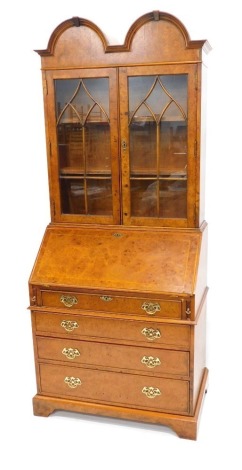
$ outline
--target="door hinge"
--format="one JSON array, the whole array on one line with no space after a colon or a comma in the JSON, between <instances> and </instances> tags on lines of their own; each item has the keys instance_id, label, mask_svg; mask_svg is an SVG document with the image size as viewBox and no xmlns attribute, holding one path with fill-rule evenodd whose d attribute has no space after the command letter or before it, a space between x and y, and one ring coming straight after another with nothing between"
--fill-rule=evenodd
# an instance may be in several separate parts
<instances>
[{"instance_id":1,"label":"door hinge","mask_svg":"<svg viewBox=\"0 0 242 470\"><path fill-rule=\"evenodd\" d=\"M194 225L196 225L196 204L194 204L194 211L192 212L194 212L193 216L194 220Z\"/></svg>"},{"instance_id":2,"label":"door hinge","mask_svg":"<svg viewBox=\"0 0 242 470\"><path fill-rule=\"evenodd\" d=\"M54 200L52 203L52 211L54 218L56 214L55 204Z\"/></svg>"},{"instance_id":3,"label":"door hinge","mask_svg":"<svg viewBox=\"0 0 242 470\"><path fill-rule=\"evenodd\" d=\"M43 90L45 95L48 95L48 84L46 79L43 79Z\"/></svg>"},{"instance_id":4,"label":"door hinge","mask_svg":"<svg viewBox=\"0 0 242 470\"><path fill-rule=\"evenodd\" d=\"M197 155L197 140L195 140L194 143L194 156L196 159Z\"/></svg>"},{"instance_id":5,"label":"door hinge","mask_svg":"<svg viewBox=\"0 0 242 470\"><path fill-rule=\"evenodd\" d=\"M195 83L195 89L197 92L198 88L198 73L197 68L196 66L195 77L194 75Z\"/></svg>"}]
</instances>

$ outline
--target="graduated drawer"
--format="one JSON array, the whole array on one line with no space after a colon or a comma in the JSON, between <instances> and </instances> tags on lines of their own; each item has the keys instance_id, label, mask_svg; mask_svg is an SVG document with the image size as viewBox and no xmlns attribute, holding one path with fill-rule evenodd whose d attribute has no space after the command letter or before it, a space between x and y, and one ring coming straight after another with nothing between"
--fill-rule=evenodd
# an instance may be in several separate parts
<instances>
[{"instance_id":1,"label":"graduated drawer","mask_svg":"<svg viewBox=\"0 0 242 470\"><path fill-rule=\"evenodd\" d=\"M38 359L43 360L65 361L74 364L80 364L99 367L140 371L157 375L165 374L169 374L185 376L189 375L189 352L147 348L101 343L73 340L41 337L37 337L37 341Z\"/></svg>"},{"instance_id":2,"label":"graduated drawer","mask_svg":"<svg viewBox=\"0 0 242 470\"><path fill-rule=\"evenodd\" d=\"M184 414L188 414L189 410L189 381L136 375L131 374L81 368L49 364L39 364L40 374L41 394L77 399L85 401L146 409Z\"/></svg>"},{"instance_id":3,"label":"graduated drawer","mask_svg":"<svg viewBox=\"0 0 242 470\"><path fill-rule=\"evenodd\" d=\"M184 325L168 324L134 320L123 320L73 314L73 315L35 312L35 316L36 334L44 333L58 335L64 335L69 338L74 337L79 337L83 339L93 338L101 340L109 339L110 340L117 340L125 342L134 342L152 346L152 344L173 346L176 349L180 348L189 349L190 345L190 329L189 325Z\"/></svg>"},{"instance_id":4,"label":"graduated drawer","mask_svg":"<svg viewBox=\"0 0 242 470\"><path fill-rule=\"evenodd\" d=\"M100 311L118 313L125 313L139 315L143 315L147 317L151 316L165 318L170 318L179 319L182 315L182 302L179 300L168 300L153 298L146 298L114 296L98 294L84 294L41 290L41 306L56 308L61 308L65 307L69 309L74 309L89 310L93 312Z\"/></svg>"}]
</instances>

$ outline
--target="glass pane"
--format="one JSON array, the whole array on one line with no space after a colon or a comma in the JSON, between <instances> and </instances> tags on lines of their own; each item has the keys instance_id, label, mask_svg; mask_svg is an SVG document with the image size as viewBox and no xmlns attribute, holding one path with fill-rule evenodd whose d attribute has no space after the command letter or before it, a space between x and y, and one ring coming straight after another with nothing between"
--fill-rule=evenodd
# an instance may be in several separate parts
<instances>
[{"instance_id":1,"label":"glass pane","mask_svg":"<svg viewBox=\"0 0 242 470\"><path fill-rule=\"evenodd\" d=\"M85 140L86 162L86 171L90 174L94 173L103 174L111 174L111 163L110 140L110 129L109 124L105 123L87 123L85 130L86 132Z\"/></svg>"},{"instance_id":2,"label":"glass pane","mask_svg":"<svg viewBox=\"0 0 242 470\"><path fill-rule=\"evenodd\" d=\"M61 179L61 196L62 212L65 214L85 214L85 196L84 179Z\"/></svg>"},{"instance_id":3,"label":"glass pane","mask_svg":"<svg viewBox=\"0 0 242 470\"><path fill-rule=\"evenodd\" d=\"M60 174L80 173L84 171L84 160L83 143L84 135L83 128L81 128L80 124L60 124L57 129L58 133L59 164L60 170Z\"/></svg>"},{"instance_id":4,"label":"glass pane","mask_svg":"<svg viewBox=\"0 0 242 470\"><path fill-rule=\"evenodd\" d=\"M140 180L134 179L136 180L131 180L131 212L133 216L140 217L156 217L157 213L157 182L150 180Z\"/></svg>"},{"instance_id":5,"label":"glass pane","mask_svg":"<svg viewBox=\"0 0 242 470\"><path fill-rule=\"evenodd\" d=\"M63 79L55 80L55 101L60 180L61 200L61 209L63 213L103 215L111 214L112 199L111 182L111 153L109 107L109 78L80 78L67 80ZM103 192L108 193L109 202L108 206L103 203ZM98 179L106 176L109 180L105 187L104 181ZM95 176L95 184L87 179ZM97 194L101 194L98 200Z\"/></svg>"},{"instance_id":6,"label":"glass pane","mask_svg":"<svg viewBox=\"0 0 242 470\"><path fill-rule=\"evenodd\" d=\"M155 186L159 185L159 190L152 191L152 197L145 200L146 207L149 201L151 205L150 210L152 217L171 217L186 218L187 177L187 75L164 75L129 77L129 127L130 149L130 176L132 180L131 186L139 185L137 177L144 176L156 178ZM132 195L131 208L131 215L136 216L142 212L136 206L142 207L143 199L143 192L135 191L135 200ZM176 183L176 187L182 188L182 192L177 190L172 198L169 187L172 181ZM144 213L150 212L146 208ZM168 185L167 180L170 180Z\"/></svg>"},{"instance_id":7,"label":"glass pane","mask_svg":"<svg viewBox=\"0 0 242 470\"><path fill-rule=\"evenodd\" d=\"M141 123L133 121L130 126L130 166L131 174L133 175L138 174L136 175L149 174L156 174L156 124L153 122L145 121Z\"/></svg>"},{"instance_id":8,"label":"glass pane","mask_svg":"<svg viewBox=\"0 0 242 470\"><path fill-rule=\"evenodd\" d=\"M104 179L106 180L89 180L87 183L87 187L88 209L88 214L93 215L97 214L98 215L112 215L112 195L111 180Z\"/></svg>"},{"instance_id":9,"label":"glass pane","mask_svg":"<svg viewBox=\"0 0 242 470\"><path fill-rule=\"evenodd\" d=\"M92 115L92 119L100 120L100 115L102 120L107 120L109 115L109 89L108 78L87 78L81 79L61 79L55 80L56 112L57 122L79 122L83 124L89 114L91 109L95 107Z\"/></svg>"},{"instance_id":10,"label":"glass pane","mask_svg":"<svg viewBox=\"0 0 242 470\"><path fill-rule=\"evenodd\" d=\"M172 180L170 181L161 181L160 186L159 197L160 195L159 207L160 217L167 218L186 218L186 203L187 205L186 198L187 198L186 191L186 181Z\"/></svg>"},{"instance_id":11,"label":"glass pane","mask_svg":"<svg viewBox=\"0 0 242 470\"><path fill-rule=\"evenodd\" d=\"M161 141L159 157L159 171L160 175L166 174L186 176L187 172L187 126L185 122L179 121L161 121L159 127L160 141Z\"/></svg>"}]
</instances>

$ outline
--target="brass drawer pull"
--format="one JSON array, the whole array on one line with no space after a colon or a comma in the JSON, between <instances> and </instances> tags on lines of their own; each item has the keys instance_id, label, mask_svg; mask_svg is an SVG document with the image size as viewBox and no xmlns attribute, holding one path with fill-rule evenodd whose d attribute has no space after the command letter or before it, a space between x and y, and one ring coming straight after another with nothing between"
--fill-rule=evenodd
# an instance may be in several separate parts
<instances>
[{"instance_id":1,"label":"brass drawer pull","mask_svg":"<svg viewBox=\"0 0 242 470\"><path fill-rule=\"evenodd\" d=\"M146 313L150 315L154 315L155 313L160 311L161 309L159 303L144 302L141 307Z\"/></svg>"},{"instance_id":2,"label":"brass drawer pull","mask_svg":"<svg viewBox=\"0 0 242 470\"><path fill-rule=\"evenodd\" d=\"M62 354L66 356L66 358L70 359L71 360L75 359L76 357L80 356L80 354L79 350L75 348L76 349L70 348L65 348L62 350Z\"/></svg>"},{"instance_id":3,"label":"brass drawer pull","mask_svg":"<svg viewBox=\"0 0 242 470\"><path fill-rule=\"evenodd\" d=\"M113 298L109 296L103 295L105 296L100 296L100 298L102 301L109 302L113 300Z\"/></svg>"},{"instance_id":4,"label":"brass drawer pull","mask_svg":"<svg viewBox=\"0 0 242 470\"><path fill-rule=\"evenodd\" d=\"M74 376L70 377L66 376L68 377L65 377L64 382L71 388L75 388L80 385L81 385L81 381L80 378L76 377L78 378L72 377Z\"/></svg>"},{"instance_id":5,"label":"brass drawer pull","mask_svg":"<svg viewBox=\"0 0 242 470\"><path fill-rule=\"evenodd\" d=\"M142 389L142 393L143 393L148 397L146 398L150 398L152 399L156 397L161 395L161 393L159 389L160 388L149 387L145 387Z\"/></svg>"},{"instance_id":6,"label":"brass drawer pull","mask_svg":"<svg viewBox=\"0 0 242 470\"><path fill-rule=\"evenodd\" d=\"M141 332L148 340L153 341L161 337L161 334L159 329L148 328L144 328Z\"/></svg>"},{"instance_id":7,"label":"brass drawer pull","mask_svg":"<svg viewBox=\"0 0 242 470\"><path fill-rule=\"evenodd\" d=\"M60 298L60 302L62 302L65 306L70 308L71 307L74 305L76 305L78 301L76 297L75 296L63 295Z\"/></svg>"},{"instance_id":8,"label":"brass drawer pull","mask_svg":"<svg viewBox=\"0 0 242 470\"><path fill-rule=\"evenodd\" d=\"M160 359L157 356L156 358L152 356L145 356L141 359L141 363L145 365L149 368L153 368L157 366L161 365Z\"/></svg>"},{"instance_id":9,"label":"brass drawer pull","mask_svg":"<svg viewBox=\"0 0 242 470\"><path fill-rule=\"evenodd\" d=\"M78 323L75 321L63 320L61 323L61 327L62 327L68 332L70 332L79 327Z\"/></svg>"}]
</instances>

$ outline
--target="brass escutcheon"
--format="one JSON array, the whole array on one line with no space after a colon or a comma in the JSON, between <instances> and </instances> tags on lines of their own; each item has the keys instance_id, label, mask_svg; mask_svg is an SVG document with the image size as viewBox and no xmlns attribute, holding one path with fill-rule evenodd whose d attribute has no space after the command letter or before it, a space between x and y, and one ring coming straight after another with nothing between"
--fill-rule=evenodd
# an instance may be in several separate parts
<instances>
[{"instance_id":1,"label":"brass escutcheon","mask_svg":"<svg viewBox=\"0 0 242 470\"><path fill-rule=\"evenodd\" d=\"M147 397L148 398L152 399L160 395L161 395L161 393L159 389L160 388L149 387L145 387L142 389L142 393L144 393Z\"/></svg>"},{"instance_id":2,"label":"brass escutcheon","mask_svg":"<svg viewBox=\"0 0 242 470\"><path fill-rule=\"evenodd\" d=\"M161 337L161 334L159 329L148 328L144 328L141 332L148 340L153 341Z\"/></svg>"},{"instance_id":3,"label":"brass escutcheon","mask_svg":"<svg viewBox=\"0 0 242 470\"><path fill-rule=\"evenodd\" d=\"M64 382L71 388L75 388L79 385L81 385L81 382L80 378L70 377L66 376L68 377L65 377Z\"/></svg>"},{"instance_id":4,"label":"brass escutcheon","mask_svg":"<svg viewBox=\"0 0 242 470\"><path fill-rule=\"evenodd\" d=\"M78 301L76 297L75 296L63 295L60 298L60 302L62 302L65 306L70 308L71 307L74 305L76 305Z\"/></svg>"},{"instance_id":5,"label":"brass escutcheon","mask_svg":"<svg viewBox=\"0 0 242 470\"><path fill-rule=\"evenodd\" d=\"M61 327L62 327L68 332L70 332L79 327L78 323L76 321L64 320L61 323Z\"/></svg>"},{"instance_id":6,"label":"brass escutcheon","mask_svg":"<svg viewBox=\"0 0 242 470\"><path fill-rule=\"evenodd\" d=\"M79 350L75 348L76 349L70 348L65 348L62 350L62 354L66 356L68 359L72 360L79 356L80 356L80 354Z\"/></svg>"},{"instance_id":7,"label":"brass escutcheon","mask_svg":"<svg viewBox=\"0 0 242 470\"><path fill-rule=\"evenodd\" d=\"M124 152L127 148L127 142L124 140L122 140L121 143L122 150L124 150Z\"/></svg>"},{"instance_id":8,"label":"brass escutcheon","mask_svg":"<svg viewBox=\"0 0 242 470\"><path fill-rule=\"evenodd\" d=\"M144 302L141 307L146 313L150 315L154 315L157 312L161 310L159 303L145 302Z\"/></svg>"},{"instance_id":9,"label":"brass escutcheon","mask_svg":"<svg viewBox=\"0 0 242 470\"><path fill-rule=\"evenodd\" d=\"M153 368L157 366L161 365L160 359L157 356L156 358L152 356L145 356L141 359L141 363L145 365L149 368Z\"/></svg>"}]
</instances>

